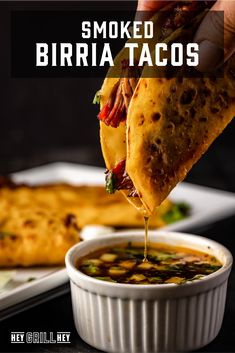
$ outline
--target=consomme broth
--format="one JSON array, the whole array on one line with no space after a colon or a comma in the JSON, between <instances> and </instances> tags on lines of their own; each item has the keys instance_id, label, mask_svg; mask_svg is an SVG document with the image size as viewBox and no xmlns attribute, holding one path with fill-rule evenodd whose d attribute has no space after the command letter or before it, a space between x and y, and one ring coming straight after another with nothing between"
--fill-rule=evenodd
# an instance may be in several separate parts
<instances>
[{"instance_id":1,"label":"consomme broth","mask_svg":"<svg viewBox=\"0 0 235 353\"><path fill-rule=\"evenodd\" d=\"M88 255L78 260L77 267L80 271L87 275L100 280L112 282L134 284L160 284L173 283L180 284L197 279L199 279L216 271L223 265L214 257L205 253L182 247L176 247L163 244L156 244L150 243L148 246L148 261L143 263L144 243L129 242L127 243L112 247L103 248Z\"/></svg>"}]
</instances>

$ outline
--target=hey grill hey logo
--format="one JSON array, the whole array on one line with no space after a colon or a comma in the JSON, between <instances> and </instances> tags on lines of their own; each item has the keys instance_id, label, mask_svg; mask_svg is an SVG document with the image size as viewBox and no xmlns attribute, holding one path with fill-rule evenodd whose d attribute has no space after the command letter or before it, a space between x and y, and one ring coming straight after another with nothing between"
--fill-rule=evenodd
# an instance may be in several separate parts
<instances>
[{"instance_id":1,"label":"hey grill hey logo","mask_svg":"<svg viewBox=\"0 0 235 353\"><path fill-rule=\"evenodd\" d=\"M10 339L11 339L11 343L17 343L38 344L46 344L71 343L70 341L70 337L71 333L69 332L55 332L57 333L51 332L11 332Z\"/></svg>"}]
</instances>

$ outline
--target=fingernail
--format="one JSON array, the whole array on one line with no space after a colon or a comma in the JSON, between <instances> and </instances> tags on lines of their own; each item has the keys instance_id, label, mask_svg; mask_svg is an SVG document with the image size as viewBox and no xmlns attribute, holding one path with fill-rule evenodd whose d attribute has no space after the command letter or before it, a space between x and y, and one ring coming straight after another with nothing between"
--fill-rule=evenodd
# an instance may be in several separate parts
<instances>
[{"instance_id":1,"label":"fingernail","mask_svg":"<svg viewBox=\"0 0 235 353\"><path fill-rule=\"evenodd\" d=\"M205 40L200 43L199 44L199 64L197 68L199 71L204 72L212 72L216 70L219 66L221 66L224 60L224 51L219 47L215 44L207 40Z\"/></svg>"}]
</instances>

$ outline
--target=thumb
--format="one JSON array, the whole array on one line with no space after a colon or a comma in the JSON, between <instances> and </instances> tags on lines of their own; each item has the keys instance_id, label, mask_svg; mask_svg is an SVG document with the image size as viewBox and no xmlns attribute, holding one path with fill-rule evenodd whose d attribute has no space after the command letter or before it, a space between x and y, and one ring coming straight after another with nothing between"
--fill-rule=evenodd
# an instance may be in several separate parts
<instances>
[{"instance_id":1,"label":"thumb","mask_svg":"<svg viewBox=\"0 0 235 353\"><path fill-rule=\"evenodd\" d=\"M199 64L198 69L203 72L215 70L218 67L232 55L235 50L235 0L223 0L221 1L217 1L208 13L202 22L195 36L194 41L199 43Z\"/></svg>"},{"instance_id":2,"label":"thumb","mask_svg":"<svg viewBox=\"0 0 235 353\"><path fill-rule=\"evenodd\" d=\"M139 0L138 3L136 16L135 20L139 20L144 21L150 19L156 12L162 8L171 1L169 0Z\"/></svg>"},{"instance_id":3,"label":"thumb","mask_svg":"<svg viewBox=\"0 0 235 353\"><path fill-rule=\"evenodd\" d=\"M155 12L163 7L168 3L171 1L169 0L139 0L138 2L137 11L155 11Z\"/></svg>"}]
</instances>

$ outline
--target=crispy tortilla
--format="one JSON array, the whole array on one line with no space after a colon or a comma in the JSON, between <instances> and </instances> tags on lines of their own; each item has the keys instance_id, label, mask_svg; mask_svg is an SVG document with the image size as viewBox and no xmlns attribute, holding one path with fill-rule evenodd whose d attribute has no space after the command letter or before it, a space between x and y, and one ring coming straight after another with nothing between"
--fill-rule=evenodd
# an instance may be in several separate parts
<instances>
[{"instance_id":1,"label":"crispy tortilla","mask_svg":"<svg viewBox=\"0 0 235 353\"><path fill-rule=\"evenodd\" d=\"M126 123L122 121L118 127L114 128L101 122L100 125L100 138L102 153L108 170L112 170L118 163L126 158ZM104 81L100 91L100 109L102 109L109 99L112 89L122 76L122 64L123 60L127 59L129 54L127 48L123 48L120 53L116 56L113 67L110 68ZM172 4L166 6L164 11L160 11L154 15L152 19L154 26L154 37L149 39L144 39L144 35L142 39L132 39L128 40L128 43L136 42L139 46L135 51L135 59L139 61L143 42L148 44L151 52L153 49L155 44L160 40L162 33L160 24L165 21L168 13L172 6ZM122 189L122 193L126 196L128 201L135 205L138 209L142 207L139 197L131 198L128 197L129 192ZM142 34L142 28L140 32Z\"/></svg>"},{"instance_id":2,"label":"crispy tortilla","mask_svg":"<svg viewBox=\"0 0 235 353\"><path fill-rule=\"evenodd\" d=\"M103 155L106 165L108 169L112 169L118 162L126 157L126 128L125 123L122 123L115 129L100 122L100 134L101 146ZM122 77L122 61L128 58L128 48L123 48L120 53L116 57L114 62L114 66L110 68L104 81L100 91L100 108L102 109L109 99L110 93L114 85L118 82L120 77ZM134 42L139 44L139 46L135 52L135 57L137 60L140 56L142 46L141 46L143 39L131 39L127 42L131 43ZM151 49L155 42L154 38L147 41ZM157 19L160 15L156 15L155 18ZM156 26L154 29L156 30Z\"/></svg>"},{"instance_id":3,"label":"crispy tortilla","mask_svg":"<svg viewBox=\"0 0 235 353\"><path fill-rule=\"evenodd\" d=\"M0 267L24 266L47 265L60 265L64 264L64 257L69 248L79 241L79 234L75 219L73 215L65 214L65 212L60 213L58 210L51 210L47 208L32 205L31 203L30 207L11 206L5 218L1 219L0 236Z\"/></svg>"},{"instance_id":4,"label":"crispy tortilla","mask_svg":"<svg viewBox=\"0 0 235 353\"><path fill-rule=\"evenodd\" d=\"M188 78L180 79L174 78L170 79L162 78L143 78L139 82L131 102L128 113L127 132L128 140L126 169L133 182L146 209L151 213L168 195L178 182L182 181L193 166L234 117L235 113L235 57L234 55L224 67L224 78Z\"/></svg>"},{"instance_id":5,"label":"crispy tortilla","mask_svg":"<svg viewBox=\"0 0 235 353\"><path fill-rule=\"evenodd\" d=\"M159 205L164 199L158 195L154 203L155 194L150 187L150 174L152 178L154 172L151 165L148 169L149 163L145 164L147 157L143 162L143 156L148 155L148 158L152 158L148 149L146 150L148 140L153 132L154 125L151 119L147 121L144 116L145 112L150 112L150 116L154 111L154 106L157 100L156 95L156 85L160 93L163 87L158 85L159 79L152 78L159 75L154 73L154 69L147 66L143 69L142 74L132 96L127 112L127 118L126 122L121 122L118 127L107 126L102 120L100 124L100 128L101 146L107 169L111 172L111 185L118 184L118 190L121 190L127 198L141 213L149 215L153 213L155 207ZM205 15L207 10L204 6L198 8L194 17L190 16L187 20L187 10L184 14L182 25L168 35L164 35L162 29L171 15L175 16L179 19L177 12L177 3L171 3L165 7L163 11L159 11L153 20L156 32L155 36L150 43L150 49L158 42L162 40L166 43L174 42L183 38L186 43L192 37L195 29ZM121 63L126 54L126 49L124 48L117 57L115 61L115 67L110 69L109 74L104 81L101 91L101 110L107 102L110 96L113 87L117 83L118 79L111 78L113 73L117 74L119 68L119 77L121 77ZM120 176L117 176L117 172L112 173L115 168L121 162L125 162L125 171L123 174L123 184L120 183ZM195 2L189 2L189 6L194 6ZM161 74L164 73L164 68L160 68ZM140 51L138 51L136 58L140 57ZM148 81L148 90L144 87ZM124 180L125 176L130 179L128 181ZM169 193L172 188L168 185ZM139 144L143 144L141 148L138 148ZM149 79L145 79L144 77L153 77ZM155 159L154 164L157 168ZM183 26L186 22L187 26ZM151 199L151 203L147 199ZM148 170L148 175L145 171Z\"/></svg>"},{"instance_id":6,"label":"crispy tortilla","mask_svg":"<svg viewBox=\"0 0 235 353\"><path fill-rule=\"evenodd\" d=\"M105 128L105 133L101 134L101 142L106 140L106 152L103 148L107 169L113 169L113 163L122 160L126 149L125 172L134 187L135 192L128 193L125 189L126 198L145 214L151 215L168 195L178 182L182 181L186 176L188 172L229 123L235 114L235 55L224 65L224 78L208 77L204 76L200 78L182 78L183 76L176 78L165 78L170 76L164 72L167 68L157 68L145 67L139 80L129 104L126 125L126 135L124 139L124 128L122 123L120 136L116 128L108 127L101 123L101 130ZM191 41L198 25L204 16L207 10L203 9L191 21L190 26L181 26L163 41L169 44L178 41L187 43ZM159 17L159 27L161 26L161 17ZM120 148L120 157L116 150ZM108 162L113 158L112 163Z\"/></svg>"}]
</instances>

